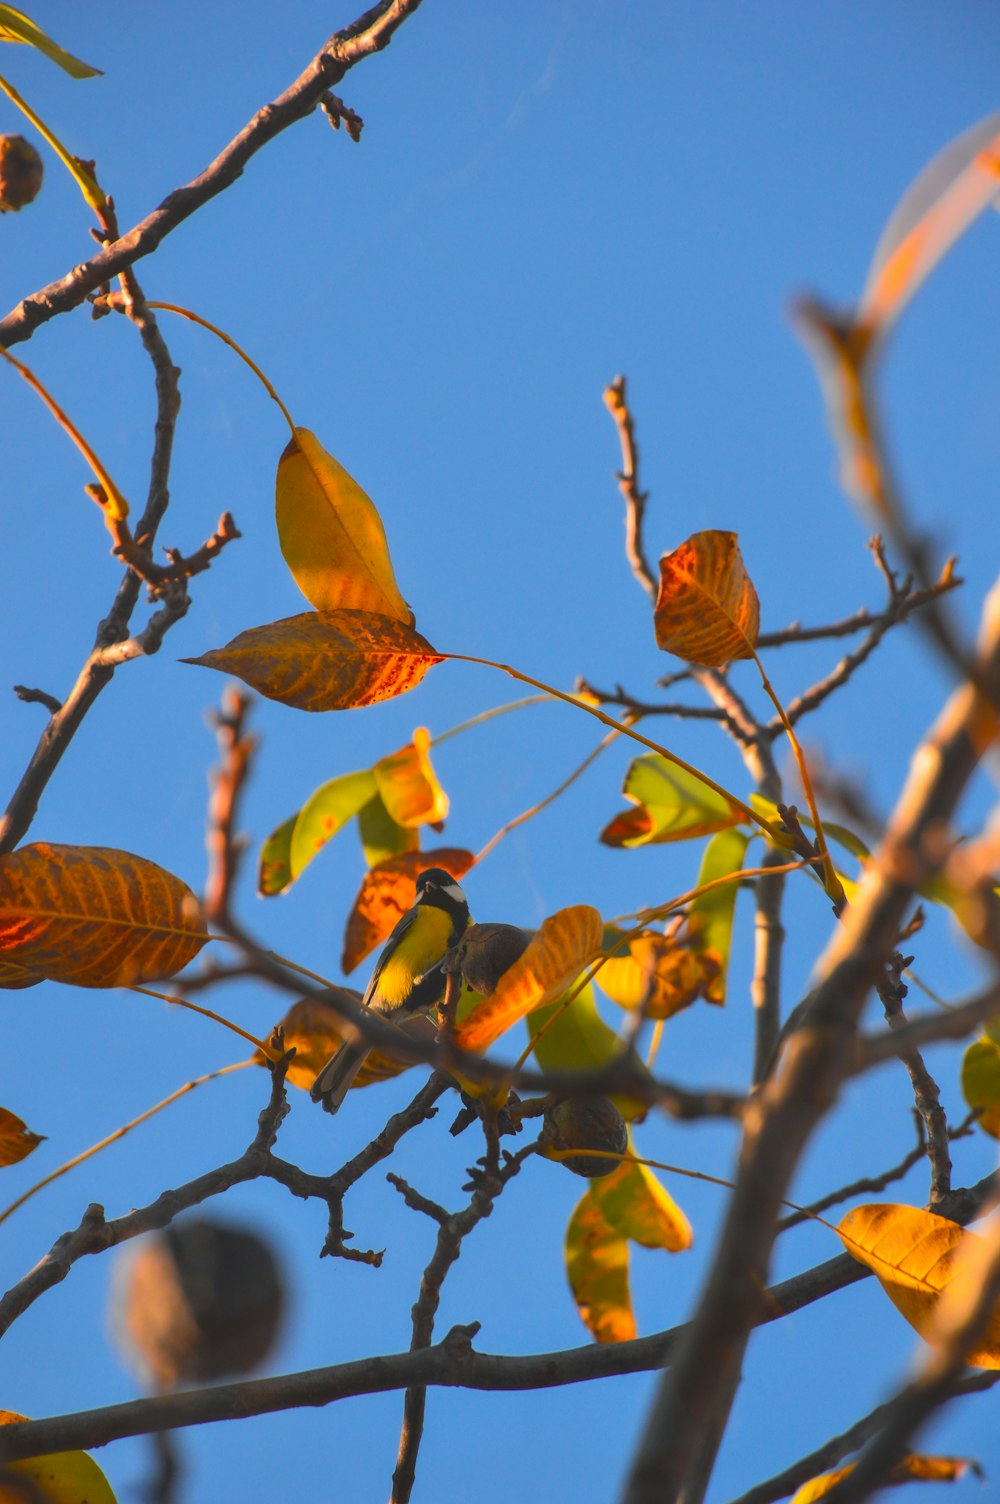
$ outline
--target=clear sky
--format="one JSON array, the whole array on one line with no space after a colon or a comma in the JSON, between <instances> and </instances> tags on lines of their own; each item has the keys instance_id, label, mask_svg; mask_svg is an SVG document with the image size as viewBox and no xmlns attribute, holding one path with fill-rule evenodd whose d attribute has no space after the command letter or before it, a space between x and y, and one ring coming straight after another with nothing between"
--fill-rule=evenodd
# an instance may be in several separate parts
<instances>
[{"instance_id":1,"label":"clear sky","mask_svg":"<svg viewBox=\"0 0 1000 1504\"><path fill-rule=\"evenodd\" d=\"M147 295L188 305L225 328L261 363L294 414L351 470L381 508L400 586L436 647L503 660L567 689L576 675L651 697L665 661L622 551L617 442L600 393L625 371L638 427L653 556L703 527L736 529L769 627L830 621L882 598L865 542L871 528L842 498L814 375L787 317L790 298L807 289L843 304L858 296L880 228L906 185L943 144L998 106L1000 16L986 1L816 5L635 0L427 0L385 53L351 72L341 91L366 122L359 146L315 116L286 133L138 270ZM229 507L245 537L191 587L195 604L155 659L126 666L88 719L43 801L31 839L125 847L201 884L206 771L215 751L203 719L223 680L177 663L303 605L277 551L271 498L285 424L244 367L201 330L174 322L164 328L184 380L171 506L161 542L191 551ZM75 83L26 49L4 49L0 67L80 156L94 159L126 227L196 174L354 11L310 0L122 7L38 0L31 14L105 77ZM883 375L888 431L910 507L969 582L957 609L970 631L998 562L995 485L1000 452L1000 229L988 214L929 282L894 336ZM190 1078L239 1057L231 1035L143 998L47 985L7 995L2 1101L49 1139L28 1162L3 1172L6 1199ZM22 383L0 372L5 494L0 523L5 588L0 680L67 693L118 580L80 459ZM656 1379L646 1376L520 1397L432 1392L415 1496L430 1502L613 1498ZM916 1342L872 1280L757 1335L710 1497L721 1502L851 1423L908 1370ZM382 1271L318 1259L324 1216L267 1184L227 1197L220 1211L266 1228L285 1261L295 1302L276 1372L407 1347L410 1308L433 1233L376 1175L347 1204L358 1242L388 1249ZM611 852L596 837L619 806L626 748L609 750L564 800L505 840L465 883L475 917L531 925L571 902L617 915L691 887L699 858L694 845ZM586 1342L562 1269L562 1231L584 1185L554 1165L533 1162L471 1240L445 1289L439 1325L481 1320L483 1349L527 1353ZM191 1500L385 1497L399 1431L400 1395L186 1434ZM95 1199L115 1215L243 1150L264 1097L264 1078L249 1070L208 1086L37 1198L0 1230L3 1274L18 1278ZM253 718L262 743L242 822L256 844L326 778L370 764L426 724L434 735L517 692L487 669L446 664L407 698L365 711L314 717L261 701ZM49 323L21 352L89 437L129 496L143 495L154 407L147 363L130 327L80 311ZM0 1348L0 1406L39 1416L134 1396L106 1335L106 1258L81 1265L17 1324ZM443 746L435 762L453 804L445 839L473 849L557 784L596 743L593 725L564 706L511 714ZM898 633L813 724L806 739L885 811L948 682L913 634ZM906 1074L888 1068L849 1093L808 1154L793 1194L805 1199L901 1159L913 1140ZM270 946L336 978L342 925L364 867L351 830L340 835L287 898L262 904L244 873L243 913ZM31 210L0 222L3 309L92 253L78 190L48 156L44 192ZM750 905L740 905L729 1007L690 1009L668 1029L663 1069L694 1085L745 1085L750 1041ZM643 1334L685 1319L726 1193L674 1178L669 1187L696 1227L692 1253L634 1253L632 1290ZM297 1092L281 1151L318 1171L338 1166L411 1092L412 1078L358 1095L331 1121ZM408 1140L395 1166L427 1193L457 1206L472 1137L451 1141L441 1120ZM638 1136L646 1153L725 1176L733 1165L732 1130L650 1123ZM790 896L786 1004L797 1001L830 926L825 908L802 883ZM674 750L745 796L748 780L734 748L710 727L657 725ZM983 973L936 916L917 945L921 975L952 998ZM929 1448L976 1455L1000 1476L1000 1444L982 1398L934 1427ZM0 704L0 788L15 787L44 719L7 692ZM830 645L771 657L776 688L789 698L837 660ZM775 1274L786 1276L840 1251L832 1235L812 1228L781 1239ZM263 1033L284 1003L249 985L216 1001ZM124 1496L147 1464L141 1443L117 1443L98 1458ZM932 1056L950 1116L961 1117L957 1048ZM987 1173L996 1145L982 1135L956 1153L963 1181ZM923 1166L899 1193L919 1206L927 1195ZM966 801L969 820L989 806L985 778ZM20 116L1 101L0 131L20 131ZM751 668L737 682L759 703Z\"/></svg>"}]
</instances>

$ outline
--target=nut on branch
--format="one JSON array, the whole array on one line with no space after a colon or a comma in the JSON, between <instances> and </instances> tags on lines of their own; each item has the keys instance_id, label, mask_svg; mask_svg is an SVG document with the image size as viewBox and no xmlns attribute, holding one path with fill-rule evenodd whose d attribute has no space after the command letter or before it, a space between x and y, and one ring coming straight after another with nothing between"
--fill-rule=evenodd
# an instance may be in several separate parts
<instances>
[{"instance_id":1,"label":"nut on branch","mask_svg":"<svg viewBox=\"0 0 1000 1504\"><path fill-rule=\"evenodd\" d=\"M34 200L41 189L44 171L42 159L34 146L22 135L1 135L0 140L0 213L17 212Z\"/></svg>"},{"instance_id":2,"label":"nut on branch","mask_svg":"<svg viewBox=\"0 0 1000 1504\"><path fill-rule=\"evenodd\" d=\"M549 1157L560 1155L558 1162L573 1173L591 1179L606 1176L618 1168L628 1146L628 1131L626 1122L616 1105L606 1096L555 1101L546 1111L543 1129L539 1139L540 1150Z\"/></svg>"}]
</instances>

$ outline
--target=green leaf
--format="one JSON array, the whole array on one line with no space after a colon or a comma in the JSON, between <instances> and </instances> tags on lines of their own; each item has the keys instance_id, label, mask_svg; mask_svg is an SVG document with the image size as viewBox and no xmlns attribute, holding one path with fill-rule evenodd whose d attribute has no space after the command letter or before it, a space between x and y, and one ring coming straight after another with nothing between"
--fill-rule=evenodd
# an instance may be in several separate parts
<instances>
[{"instance_id":1,"label":"green leaf","mask_svg":"<svg viewBox=\"0 0 1000 1504\"><path fill-rule=\"evenodd\" d=\"M58 45L25 14L6 4L0 4L0 40L31 45L41 52L71 76L78 79L100 76L101 71L77 58Z\"/></svg>"},{"instance_id":2,"label":"green leaf","mask_svg":"<svg viewBox=\"0 0 1000 1504\"><path fill-rule=\"evenodd\" d=\"M565 1242L565 1253L567 1276L582 1320L597 1342L614 1342L631 1340L637 1335L629 1288L629 1251L627 1239L609 1226L603 1217L592 1194L589 1190L576 1207L567 1228Z\"/></svg>"},{"instance_id":3,"label":"green leaf","mask_svg":"<svg viewBox=\"0 0 1000 1504\"><path fill-rule=\"evenodd\" d=\"M693 948L717 961L720 969L703 993L707 1001L722 1005L725 1001L726 983L738 882L734 881L698 895L691 904L687 927L688 937ZM698 877L698 887L739 871L745 864L745 855L752 833L740 830L727 830L714 836L707 844Z\"/></svg>"},{"instance_id":4,"label":"green leaf","mask_svg":"<svg viewBox=\"0 0 1000 1504\"><path fill-rule=\"evenodd\" d=\"M358 811L358 827L366 862L370 870L391 857L419 849L420 839L418 829L401 826L391 816L380 794L376 791ZM372 777L373 789L376 780Z\"/></svg>"},{"instance_id":5,"label":"green leaf","mask_svg":"<svg viewBox=\"0 0 1000 1504\"><path fill-rule=\"evenodd\" d=\"M297 879L326 843L371 800L375 787L375 781L370 769L342 775L329 781L316 790L297 813L290 841L290 864L292 879Z\"/></svg>"},{"instance_id":6,"label":"green leaf","mask_svg":"<svg viewBox=\"0 0 1000 1504\"><path fill-rule=\"evenodd\" d=\"M291 866L291 838L298 815L292 815L271 833L261 849L258 867L258 895L264 897L277 896L286 891L293 881Z\"/></svg>"},{"instance_id":7,"label":"green leaf","mask_svg":"<svg viewBox=\"0 0 1000 1504\"><path fill-rule=\"evenodd\" d=\"M623 811L601 833L601 841L609 846L630 848L652 843L662 843L689 839L730 828L744 820L743 814L727 800L689 773L657 754L646 754L633 761L626 775L622 792L639 808Z\"/></svg>"},{"instance_id":8,"label":"green leaf","mask_svg":"<svg viewBox=\"0 0 1000 1504\"><path fill-rule=\"evenodd\" d=\"M566 1008L561 999L534 1009L526 1017L530 1038L537 1041L534 1050L535 1058L543 1071L592 1071L607 1065L621 1054L621 1046L617 1034L601 1019L596 1006L593 985L589 982ZM560 1015L541 1037L537 1038L541 1030L560 1009Z\"/></svg>"},{"instance_id":9,"label":"green leaf","mask_svg":"<svg viewBox=\"0 0 1000 1504\"><path fill-rule=\"evenodd\" d=\"M961 1070L961 1089L969 1107L980 1110L979 1125L985 1133L1000 1139L1000 1044L996 1040L997 1025L987 1026L988 1037L972 1042L964 1052Z\"/></svg>"}]
</instances>

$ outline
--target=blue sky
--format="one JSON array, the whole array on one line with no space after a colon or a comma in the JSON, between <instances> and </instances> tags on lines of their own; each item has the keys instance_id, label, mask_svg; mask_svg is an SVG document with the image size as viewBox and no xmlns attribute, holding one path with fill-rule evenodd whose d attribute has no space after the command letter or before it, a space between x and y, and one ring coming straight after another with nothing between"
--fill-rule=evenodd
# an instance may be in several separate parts
<instances>
[{"instance_id":1,"label":"blue sky","mask_svg":"<svg viewBox=\"0 0 1000 1504\"><path fill-rule=\"evenodd\" d=\"M284 135L138 270L148 295L191 306L246 345L296 416L349 468L381 508L401 589L437 647L502 660L567 689L577 674L647 696L667 668L622 550L617 441L600 393L625 371L638 427L653 556L705 526L736 529L769 627L832 620L882 597L864 542L871 528L841 497L816 383L786 310L804 289L844 304L858 295L882 224L911 179L946 141L997 107L1000 20L991 4L661 4L650 0L516 0L500 7L427 0L385 53L350 74L340 92L366 121L360 146L315 116ZM229 507L245 537L193 585L194 606L155 659L125 667L92 713L43 800L31 838L126 847L201 883L206 770L215 753L203 720L223 681L177 662L302 606L273 533L273 471L287 434L280 416L229 351L177 321L164 327L184 379L170 512L161 542L192 550ZM80 156L93 157L126 227L203 168L259 106L282 90L348 12L317 3L135 6L40 4L34 18L105 75L76 84L24 49L4 49L0 67ZM997 222L987 214L933 277L894 334L882 377L887 427L910 508L969 582L955 608L970 631L997 564L994 480L1000 459ZM8 996L3 1102L49 1138L29 1162L3 1173L10 1195L190 1078L239 1057L222 1031L137 997L46 986ZM5 621L0 678L66 694L118 580L80 460L27 389L3 378ZM613 1497L654 1382L649 1376L525 1397L432 1394L416 1498ZM723 1501L850 1423L909 1368L915 1341L871 1280L757 1336L710 1497ZM225 1212L267 1228L284 1257L296 1297L278 1371L401 1349L432 1231L375 1175L351 1197L347 1225L389 1254L382 1272L318 1259L323 1217L267 1185L227 1198ZM610 852L595 837L618 807L627 749L611 749L565 799L503 842L465 884L475 916L530 925L571 902L618 914L685 890L698 869L693 845ZM481 1319L484 1349L535 1352L585 1341L562 1271L562 1231L583 1186L556 1166L534 1164L469 1243L446 1288L439 1325ZM96 1199L117 1214L243 1149L263 1099L263 1079L250 1071L209 1086L46 1192L0 1230L3 1270L15 1279ZM497 674L455 663L398 702L337 716L307 716L264 701L254 713L262 745L242 821L256 843L327 777L371 764L426 724L434 734L518 692ZM398 1437L398 1395L188 1435L192 1501L290 1496L331 1478L346 1498L384 1495ZM81 311L48 324L19 352L50 386L134 501L143 494L153 410L148 368L131 328ZM562 780L598 739L586 718L549 705L506 716L443 746L435 763L453 804L445 839L472 848ZM0 1405L39 1416L134 1394L104 1334L108 1260L79 1267L15 1326L0 1351ZM805 733L885 811L949 681L914 633L898 632ZM243 911L269 945L335 977L343 920L362 873L361 849L346 830L285 899L263 905L245 873ZM888 1069L851 1090L806 1157L794 1194L806 1198L900 1159L912 1140L905 1074ZM45 190L33 208L0 224L3 307L90 255L86 210L58 163L47 158ZM741 902L729 1007L692 1009L668 1029L663 1069L692 1084L743 1085L749 1056L751 913ZM689 1311L725 1200L719 1189L670 1181L697 1231L694 1252L633 1256L634 1301L643 1333L676 1323ZM317 1171L341 1163L410 1092L407 1082L360 1094L332 1121L297 1094L282 1151ZM474 1147L434 1124L403 1146L396 1169L452 1206ZM736 1148L731 1129L650 1124L640 1134L645 1152L725 1176ZM798 1000L830 923L803 882L789 894L786 1006ZM921 975L952 997L983 973L936 915L917 945ZM733 747L688 721L656 727L673 749L743 795L748 781ZM933 1448L977 1454L997 1476L1000 1453L982 1398L932 1430ZM8 695L0 716L0 783L13 789L44 720ZM821 645L771 657L775 687L789 697L833 665L837 651ZM831 1235L809 1228L780 1241L776 1274L788 1275L838 1251ZM265 1032L284 1004L249 985L218 999L250 1029ZM118 1443L99 1459L125 1494L146 1463L140 1443ZM932 1056L950 1115L962 1115L956 1048ZM982 1135L956 1155L963 1182L991 1168L994 1144ZM985 776L966 797L970 822L990 807ZM756 705L762 699L745 664L733 672ZM925 1200L922 1169L899 1199ZM0 130L22 129L4 102Z\"/></svg>"}]
</instances>

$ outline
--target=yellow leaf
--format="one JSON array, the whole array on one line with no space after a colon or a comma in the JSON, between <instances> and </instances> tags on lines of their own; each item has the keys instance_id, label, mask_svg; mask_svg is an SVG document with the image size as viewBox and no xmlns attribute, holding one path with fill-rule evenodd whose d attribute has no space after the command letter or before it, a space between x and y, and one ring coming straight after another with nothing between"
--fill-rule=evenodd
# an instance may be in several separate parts
<instances>
[{"instance_id":1,"label":"yellow leaf","mask_svg":"<svg viewBox=\"0 0 1000 1504\"><path fill-rule=\"evenodd\" d=\"M519 959L504 973L492 995L483 1001L456 1031L456 1041L461 1048L472 1051L484 1050L513 1024L533 1009L558 998L600 950L602 925L599 913L590 906L578 905L561 910L545 920Z\"/></svg>"},{"instance_id":2,"label":"yellow leaf","mask_svg":"<svg viewBox=\"0 0 1000 1504\"><path fill-rule=\"evenodd\" d=\"M595 980L608 997L624 1009L635 1010L645 1005L648 1018L666 1019L688 1007L712 984L718 975L719 965L710 955L700 953L659 932L649 930L635 936L613 952L596 973ZM612 928L605 931L604 946L606 952L613 949L622 933Z\"/></svg>"},{"instance_id":3,"label":"yellow leaf","mask_svg":"<svg viewBox=\"0 0 1000 1504\"><path fill-rule=\"evenodd\" d=\"M332 1005L318 1000L303 999L292 1006L281 1021L286 1049L294 1048L296 1053L288 1069L287 1080L292 1084L307 1091L311 1089L317 1075L344 1041L340 1017ZM369 1054L353 1083L353 1087L361 1087L395 1077L410 1068L410 1064L373 1049ZM436 1023L426 1015L417 1014L400 1021L396 1026L407 1036L429 1042L436 1037ZM339 989L360 1004L361 994L352 989ZM263 1055L258 1052L256 1059L262 1065L266 1063Z\"/></svg>"},{"instance_id":4,"label":"yellow leaf","mask_svg":"<svg viewBox=\"0 0 1000 1504\"><path fill-rule=\"evenodd\" d=\"M590 1189L577 1205L567 1228L565 1246L567 1274L581 1318L596 1340L603 1343L632 1340L637 1334L631 1303L628 1278L629 1253L627 1240L606 1223Z\"/></svg>"},{"instance_id":5,"label":"yellow leaf","mask_svg":"<svg viewBox=\"0 0 1000 1504\"><path fill-rule=\"evenodd\" d=\"M631 762L623 786L623 794L640 807L620 812L602 832L600 838L603 843L615 847L627 847L684 840L726 829L745 820L744 813L687 771L657 754L645 754Z\"/></svg>"},{"instance_id":6,"label":"yellow leaf","mask_svg":"<svg viewBox=\"0 0 1000 1504\"><path fill-rule=\"evenodd\" d=\"M372 770L377 787L391 818L403 827L412 828L444 821L450 808L448 798L437 779L429 759L430 734L426 728L420 727L414 731L412 742L376 763Z\"/></svg>"},{"instance_id":7,"label":"yellow leaf","mask_svg":"<svg viewBox=\"0 0 1000 1504\"><path fill-rule=\"evenodd\" d=\"M116 1504L116 1499L102 1471L89 1455L81 1451L55 1453L40 1457L4 1463L3 1470L25 1479L31 1490L16 1494L17 1501L27 1496L44 1504ZM0 1425L16 1423L27 1419L18 1413L0 1410ZM0 1494L0 1498L14 1498L14 1490Z\"/></svg>"},{"instance_id":8,"label":"yellow leaf","mask_svg":"<svg viewBox=\"0 0 1000 1504\"><path fill-rule=\"evenodd\" d=\"M82 79L101 75L101 71L75 57L56 43L24 13L6 4L0 4L0 40L31 45L54 62L73 78Z\"/></svg>"},{"instance_id":9,"label":"yellow leaf","mask_svg":"<svg viewBox=\"0 0 1000 1504\"><path fill-rule=\"evenodd\" d=\"M654 614L657 644L689 662L710 666L722 666L735 659L752 657L759 629L759 601L743 562L735 533L716 529L695 533L671 553L663 556L660 561L661 579Z\"/></svg>"},{"instance_id":10,"label":"yellow leaf","mask_svg":"<svg viewBox=\"0 0 1000 1504\"><path fill-rule=\"evenodd\" d=\"M979 1466L969 1459L918 1454L907 1454L895 1465L884 1482L893 1485L916 1481L958 1481L968 1470L981 1477ZM856 1464L852 1463L816 1477L800 1487L791 1500L791 1504L814 1504L828 1495L837 1484L854 1470Z\"/></svg>"},{"instance_id":11,"label":"yellow leaf","mask_svg":"<svg viewBox=\"0 0 1000 1504\"><path fill-rule=\"evenodd\" d=\"M689 1221L648 1167L633 1160L624 1160L618 1168L609 1175L592 1183L591 1192L602 1215L609 1225L622 1235L646 1248L661 1248L671 1252L685 1251L693 1243L693 1233Z\"/></svg>"},{"instance_id":12,"label":"yellow leaf","mask_svg":"<svg viewBox=\"0 0 1000 1504\"><path fill-rule=\"evenodd\" d=\"M430 667L442 660L422 636L401 620L360 610L338 610L327 614L307 613L243 631L225 647L184 661L236 676L267 697L300 709L318 712L344 709L373 704L402 694L420 682Z\"/></svg>"},{"instance_id":13,"label":"yellow leaf","mask_svg":"<svg viewBox=\"0 0 1000 1504\"><path fill-rule=\"evenodd\" d=\"M176 974L197 954L208 939L197 897L182 881L150 861L120 850L39 843L0 857L0 956L40 978L90 987L127 986Z\"/></svg>"},{"instance_id":14,"label":"yellow leaf","mask_svg":"<svg viewBox=\"0 0 1000 1504\"><path fill-rule=\"evenodd\" d=\"M388 936L397 922L415 902L417 876L429 867L440 867L458 880L473 866L473 853L457 848L440 848L436 850L406 852L382 862L365 874L347 921L341 965L344 972L349 973Z\"/></svg>"},{"instance_id":15,"label":"yellow leaf","mask_svg":"<svg viewBox=\"0 0 1000 1504\"><path fill-rule=\"evenodd\" d=\"M19 1162L32 1153L45 1137L32 1132L20 1118L5 1108L0 1107L0 1166L12 1165Z\"/></svg>"},{"instance_id":16,"label":"yellow leaf","mask_svg":"<svg viewBox=\"0 0 1000 1504\"><path fill-rule=\"evenodd\" d=\"M954 1223L928 1212L900 1204L868 1204L854 1209L843 1218L837 1229L850 1255L873 1271L897 1308L925 1341L934 1344L941 1341L940 1309L946 1293L949 1301L960 1301L974 1279L973 1266L985 1240ZM1000 1305L994 1309L985 1332L964 1360L970 1366L1000 1369Z\"/></svg>"},{"instance_id":17,"label":"yellow leaf","mask_svg":"<svg viewBox=\"0 0 1000 1504\"><path fill-rule=\"evenodd\" d=\"M310 431L297 427L279 462L276 484L276 515L281 551L301 591L318 611L328 613L347 608L388 616L412 627L413 617L394 579L383 523L374 504L337 460L327 453Z\"/></svg>"}]
</instances>

